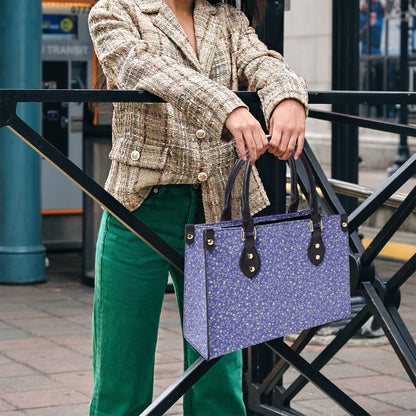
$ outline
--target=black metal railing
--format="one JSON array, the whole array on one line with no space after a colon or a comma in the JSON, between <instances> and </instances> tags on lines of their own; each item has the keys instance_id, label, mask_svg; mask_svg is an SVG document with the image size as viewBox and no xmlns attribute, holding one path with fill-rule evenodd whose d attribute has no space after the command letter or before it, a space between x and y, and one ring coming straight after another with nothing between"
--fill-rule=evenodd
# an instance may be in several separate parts
<instances>
[{"instance_id":1,"label":"black metal railing","mask_svg":"<svg viewBox=\"0 0 416 416\"><path fill-rule=\"evenodd\" d=\"M351 290L361 293L365 300L365 305L337 335L333 341L310 364L302 358L301 353L319 328L313 328L302 332L290 347L282 338L247 350L247 373L245 377L246 401L249 412L265 415L299 415L289 404L310 381L348 413L352 415L369 415L364 409L326 377L320 371L367 321L373 315L379 323L412 382L416 387L416 346L398 311L400 300L399 289L416 270L416 253L390 279L381 280L372 262L416 205L416 188L411 191L365 250L356 230L410 178L416 174L416 155L412 155L388 180L349 215L350 250L351 254ZM161 102L161 99L143 91L47 90L0 90L0 127L8 127L30 146L63 173L92 198L111 213L135 234L179 270L183 270L184 258L170 246L46 140L16 115L16 107L19 102ZM309 92L310 104L354 103L359 104L416 104L416 93L332 92ZM208 361L200 358L190 368L144 411L141 415L162 415L219 359ZM416 136L416 128L406 125L401 125L330 112L311 110L310 117L336 122L349 123L364 127L412 136ZM344 214L344 209L310 147L306 144L305 153L313 168L317 184L322 190L321 207L328 212ZM266 374L260 381L253 372L263 363L255 362L256 348L266 348L279 358L274 366L267 363ZM290 366L296 369L301 375L285 389L281 386L281 379ZM259 105L257 93L239 92L239 96L249 105ZM301 184L305 193L309 193L304 173L299 165Z\"/></svg>"}]
</instances>

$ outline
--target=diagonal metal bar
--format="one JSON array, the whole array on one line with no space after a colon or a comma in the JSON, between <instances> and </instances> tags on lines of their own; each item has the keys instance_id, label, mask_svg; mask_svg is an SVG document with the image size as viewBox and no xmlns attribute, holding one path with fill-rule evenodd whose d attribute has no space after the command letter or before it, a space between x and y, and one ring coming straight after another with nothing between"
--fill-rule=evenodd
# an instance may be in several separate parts
<instances>
[{"instance_id":1,"label":"diagonal metal bar","mask_svg":"<svg viewBox=\"0 0 416 416\"><path fill-rule=\"evenodd\" d=\"M304 152L306 157L311 167L317 184L320 188L322 192L326 202L329 206L332 213L345 213L345 210L340 201L337 195L334 191L325 174L322 168L312 150L309 144L305 141Z\"/></svg>"},{"instance_id":2,"label":"diagonal metal bar","mask_svg":"<svg viewBox=\"0 0 416 416\"><path fill-rule=\"evenodd\" d=\"M163 414L181 397L185 394L187 390L201 378L220 358L212 359L214 360L207 361L202 358L200 358L192 364L176 381L167 389L144 411L139 416L159 416Z\"/></svg>"},{"instance_id":3,"label":"diagonal metal bar","mask_svg":"<svg viewBox=\"0 0 416 416\"><path fill-rule=\"evenodd\" d=\"M416 136L416 127L413 127L406 124L378 121L371 119L341 113L309 109L309 117L332 122L344 123L366 128L370 129L383 131L411 136Z\"/></svg>"},{"instance_id":4,"label":"diagonal metal bar","mask_svg":"<svg viewBox=\"0 0 416 416\"><path fill-rule=\"evenodd\" d=\"M410 349L413 353L413 355L416 360L416 344L402 318L398 311L397 307L394 305L386 305L387 309L390 315L395 323L403 338L406 343L409 347Z\"/></svg>"},{"instance_id":5,"label":"diagonal metal bar","mask_svg":"<svg viewBox=\"0 0 416 416\"><path fill-rule=\"evenodd\" d=\"M334 401L350 415L370 416L368 412L367 412L320 372L294 351L281 339L277 339L270 343L266 343L273 351L292 366L330 398Z\"/></svg>"},{"instance_id":6,"label":"diagonal metal bar","mask_svg":"<svg viewBox=\"0 0 416 416\"><path fill-rule=\"evenodd\" d=\"M349 231L350 233L357 230L360 225L365 221L398 189L409 179L416 174L416 153L408 159L394 174L390 176L386 182L352 212L349 217Z\"/></svg>"},{"instance_id":7,"label":"diagonal metal bar","mask_svg":"<svg viewBox=\"0 0 416 416\"><path fill-rule=\"evenodd\" d=\"M34 130L20 119L16 114L8 120L8 127L25 142L78 186L93 199L112 214L138 237L151 247L171 264L182 272L184 268L184 261L183 256L156 234L144 223L140 220L92 179L87 175L77 166Z\"/></svg>"},{"instance_id":8,"label":"diagonal metal bar","mask_svg":"<svg viewBox=\"0 0 416 416\"><path fill-rule=\"evenodd\" d=\"M405 340L395 322L389 313L372 284L368 282L362 282L363 290L363 294L372 312L376 318L381 328L382 328L394 349L398 357L414 385L416 386L416 360L415 353Z\"/></svg>"},{"instance_id":9,"label":"diagonal metal bar","mask_svg":"<svg viewBox=\"0 0 416 416\"><path fill-rule=\"evenodd\" d=\"M283 376L290 366L288 363L283 360L279 360L279 361L270 372L267 376L262 382L258 389L258 394L269 394L273 389L277 383ZM302 351L308 344L315 334L318 328L311 328L313 329L302 331L293 343L291 347L294 351L298 353Z\"/></svg>"},{"instance_id":10,"label":"diagonal metal bar","mask_svg":"<svg viewBox=\"0 0 416 416\"><path fill-rule=\"evenodd\" d=\"M317 184L320 188L324 198L325 203L327 204L331 212L339 214L345 213L345 210L332 186L331 185L326 175L318 161L309 144L305 141L304 153L310 164ZM352 248L354 252L361 252L365 250L356 232L350 235L350 248ZM305 180L301 178L301 180L304 184Z\"/></svg>"},{"instance_id":11,"label":"diagonal metal bar","mask_svg":"<svg viewBox=\"0 0 416 416\"><path fill-rule=\"evenodd\" d=\"M313 360L311 364L316 370L320 370L329 362L364 324L371 316L371 313L367 307L364 307L336 336L332 342ZM300 375L286 390L283 394L285 403L289 403L308 383L308 379Z\"/></svg>"},{"instance_id":12,"label":"diagonal metal bar","mask_svg":"<svg viewBox=\"0 0 416 416\"><path fill-rule=\"evenodd\" d=\"M411 213L416 206L416 186L408 195L401 205L397 209L382 228L380 230L364 252L362 253L360 261L363 266L367 266L376 258L379 253L402 224Z\"/></svg>"},{"instance_id":13,"label":"diagonal metal bar","mask_svg":"<svg viewBox=\"0 0 416 416\"><path fill-rule=\"evenodd\" d=\"M393 292L399 289L403 283L405 283L410 276L416 271L416 252L386 283L386 290L389 292Z\"/></svg>"}]
</instances>

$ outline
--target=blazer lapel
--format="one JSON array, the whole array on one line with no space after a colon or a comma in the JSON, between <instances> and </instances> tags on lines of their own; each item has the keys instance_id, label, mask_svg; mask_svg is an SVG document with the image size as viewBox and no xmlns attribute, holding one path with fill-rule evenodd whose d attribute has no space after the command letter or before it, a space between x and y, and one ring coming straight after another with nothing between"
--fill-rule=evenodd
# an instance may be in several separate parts
<instances>
[{"instance_id":1,"label":"blazer lapel","mask_svg":"<svg viewBox=\"0 0 416 416\"><path fill-rule=\"evenodd\" d=\"M200 64L204 73L208 76L211 68L217 44L220 26L218 20L217 9L205 0L195 0L194 17L194 25Z\"/></svg>"},{"instance_id":2,"label":"blazer lapel","mask_svg":"<svg viewBox=\"0 0 416 416\"><path fill-rule=\"evenodd\" d=\"M202 69L199 61L185 33L172 10L170 8L163 0L144 0L139 3L142 12L156 14L153 20L153 24L157 27L179 47L186 57L194 66L199 72Z\"/></svg>"}]
</instances>

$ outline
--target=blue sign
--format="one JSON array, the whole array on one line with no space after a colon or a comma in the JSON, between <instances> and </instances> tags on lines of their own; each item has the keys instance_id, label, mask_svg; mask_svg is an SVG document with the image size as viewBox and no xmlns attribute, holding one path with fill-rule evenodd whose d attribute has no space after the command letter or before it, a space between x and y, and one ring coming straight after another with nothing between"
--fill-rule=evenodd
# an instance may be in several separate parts
<instances>
[{"instance_id":1,"label":"blue sign","mask_svg":"<svg viewBox=\"0 0 416 416\"><path fill-rule=\"evenodd\" d=\"M78 23L77 16L70 15L44 14L42 24L42 37L45 39L67 39L77 39L78 33Z\"/></svg>"}]
</instances>

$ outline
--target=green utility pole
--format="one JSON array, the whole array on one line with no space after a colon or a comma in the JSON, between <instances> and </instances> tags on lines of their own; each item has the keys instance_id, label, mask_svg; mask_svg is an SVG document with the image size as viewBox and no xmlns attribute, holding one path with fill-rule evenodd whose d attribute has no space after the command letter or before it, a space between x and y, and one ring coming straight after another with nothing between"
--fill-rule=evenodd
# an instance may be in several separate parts
<instances>
[{"instance_id":1,"label":"green utility pole","mask_svg":"<svg viewBox=\"0 0 416 416\"><path fill-rule=\"evenodd\" d=\"M40 158L35 152L10 130L3 127L0 131L0 283L29 283L43 281L45 272L45 250L41 243L40 180ZM41 0L0 0L0 88L17 89L39 89L41 85L41 39L42 7ZM40 128L41 116L39 104L18 104L17 115L38 132Z\"/></svg>"}]
</instances>

